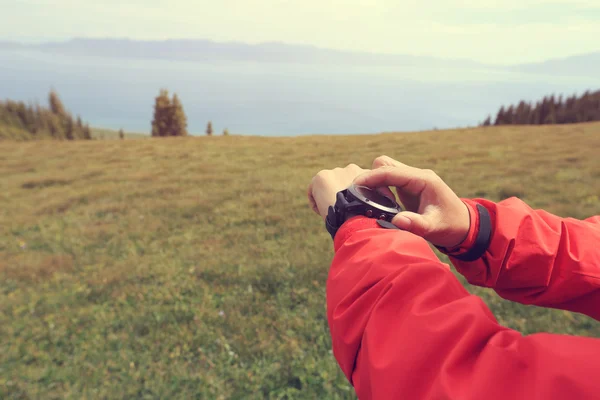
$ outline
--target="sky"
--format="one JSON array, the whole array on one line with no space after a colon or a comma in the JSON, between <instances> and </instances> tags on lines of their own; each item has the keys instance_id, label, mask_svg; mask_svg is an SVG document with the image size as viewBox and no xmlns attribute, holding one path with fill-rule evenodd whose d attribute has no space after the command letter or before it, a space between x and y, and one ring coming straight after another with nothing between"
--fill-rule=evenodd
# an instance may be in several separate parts
<instances>
[{"instance_id":1,"label":"sky","mask_svg":"<svg viewBox=\"0 0 600 400\"><path fill-rule=\"evenodd\" d=\"M256 43L272 41L299 44L307 44L336 49L433 56L445 58L466 58L492 64L517 64L600 51L600 0L421 0L121 0L0 0L0 39L32 42L62 40L74 37L103 37L141 39L174 39L189 38Z\"/></svg>"}]
</instances>

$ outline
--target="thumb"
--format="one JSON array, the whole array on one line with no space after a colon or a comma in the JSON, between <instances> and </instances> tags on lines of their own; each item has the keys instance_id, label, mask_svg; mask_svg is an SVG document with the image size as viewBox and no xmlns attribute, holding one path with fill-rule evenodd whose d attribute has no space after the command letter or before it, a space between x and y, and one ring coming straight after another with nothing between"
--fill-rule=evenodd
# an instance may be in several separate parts
<instances>
[{"instance_id":1,"label":"thumb","mask_svg":"<svg viewBox=\"0 0 600 400\"><path fill-rule=\"evenodd\" d=\"M397 227L402 230L410 232L416 235L421 237L426 238L430 232L431 228L430 216L407 211L405 211L398 214L393 218L392 223Z\"/></svg>"}]
</instances>

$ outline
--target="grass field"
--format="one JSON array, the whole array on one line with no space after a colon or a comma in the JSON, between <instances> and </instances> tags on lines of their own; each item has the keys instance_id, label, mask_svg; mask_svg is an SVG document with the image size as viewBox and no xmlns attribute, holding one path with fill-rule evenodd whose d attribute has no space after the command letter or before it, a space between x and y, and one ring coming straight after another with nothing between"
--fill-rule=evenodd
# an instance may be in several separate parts
<instances>
[{"instance_id":1,"label":"grass field","mask_svg":"<svg viewBox=\"0 0 600 400\"><path fill-rule=\"evenodd\" d=\"M366 168L377 155L385 154L416 166L434 169L462 196L498 200L515 195L533 205L561 215L581 218L600 213L600 123L568 126L513 127L364 136L322 136L291 138L211 137L79 142L0 142L0 398L38 399L79 398L190 398L203 399L280 398L324 399L355 398L331 355L325 312L325 283L332 252L331 241L320 220L309 209L304 192L311 177L321 169L356 163ZM600 324L580 315L521 306L503 301L488 291L468 287L486 300L500 322L527 334L544 331L600 337Z\"/></svg>"}]
</instances>

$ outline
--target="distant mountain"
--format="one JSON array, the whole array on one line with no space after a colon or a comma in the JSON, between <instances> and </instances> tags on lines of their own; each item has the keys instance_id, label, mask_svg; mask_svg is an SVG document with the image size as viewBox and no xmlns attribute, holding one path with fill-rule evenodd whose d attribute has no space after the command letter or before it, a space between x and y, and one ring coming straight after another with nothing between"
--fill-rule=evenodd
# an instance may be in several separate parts
<instances>
[{"instance_id":1,"label":"distant mountain","mask_svg":"<svg viewBox=\"0 0 600 400\"><path fill-rule=\"evenodd\" d=\"M600 52L592 53L557 59L552 59L544 62L524 64L512 67L512 69L524 72L561 76L576 76L600 78Z\"/></svg>"},{"instance_id":2,"label":"distant mountain","mask_svg":"<svg viewBox=\"0 0 600 400\"><path fill-rule=\"evenodd\" d=\"M15 49L22 48L25 46L24 45L19 43L7 41L1 41L0 39L0 50L5 49Z\"/></svg>"},{"instance_id":3,"label":"distant mountain","mask_svg":"<svg viewBox=\"0 0 600 400\"><path fill-rule=\"evenodd\" d=\"M413 66L418 65L457 67L479 67L483 65L470 60L454 59L446 59L424 56L401 55L332 50L305 45L292 45L273 42L254 45L236 42L223 43L206 40L183 40L143 41L124 39L87 39L77 38L63 42L54 42L39 44L23 44L8 42L0 42L0 48L14 48L32 49L66 55L82 55L120 58L164 59L174 61L194 61L213 62L218 61L241 62L279 62L301 64L335 64L370 65L396 65Z\"/></svg>"},{"instance_id":4,"label":"distant mountain","mask_svg":"<svg viewBox=\"0 0 600 400\"><path fill-rule=\"evenodd\" d=\"M156 41L145 41L125 39L109 39L77 38L62 42L51 42L39 44L24 44L0 40L0 49L28 49L64 55L94 56L124 59L161 59L173 61L286 63L295 64L308 64L414 66L458 68L478 68L517 71L536 74L564 76L600 77L600 52L586 54L541 62L507 66L489 65L466 59L447 59L435 57L333 50L306 45L297 45L274 42L253 45L240 42L219 42L189 39Z\"/></svg>"}]
</instances>

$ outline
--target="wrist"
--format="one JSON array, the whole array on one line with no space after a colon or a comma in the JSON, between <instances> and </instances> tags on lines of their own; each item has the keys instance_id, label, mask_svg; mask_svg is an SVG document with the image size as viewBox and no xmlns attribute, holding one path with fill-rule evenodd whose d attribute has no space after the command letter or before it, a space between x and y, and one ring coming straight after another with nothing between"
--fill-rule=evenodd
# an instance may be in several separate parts
<instances>
[{"instance_id":1,"label":"wrist","mask_svg":"<svg viewBox=\"0 0 600 400\"><path fill-rule=\"evenodd\" d=\"M466 215L464 219L468 221L465 225L454 232L453 236L457 238L454 245L450 246L435 246L446 254L451 255L461 254L466 252L474 245L478 230L478 214L476 209L471 205L462 199L461 200L466 211Z\"/></svg>"},{"instance_id":2,"label":"wrist","mask_svg":"<svg viewBox=\"0 0 600 400\"><path fill-rule=\"evenodd\" d=\"M466 199L461 199L469 210L470 220L470 227L468 235L463 242L453 248L445 248L436 246L441 252L461 261L474 261L482 257L489 245L491 240L492 230L491 219L489 213L485 207L470 200Z\"/></svg>"},{"instance_id":3,"label":"wrist","mask_svg":"<svg viewBox=\"0 0 600 400\"><path fill-rule=\"evenodd\" d=\"M456 238L454 246L447 246L452 251L460 251L460 249L469 249L474 243L477 232L477 218L478 218L476 209L461 199L464 210L464 216L460 218L460 223L453 236Z\"/></svg>"}]
</instances>

